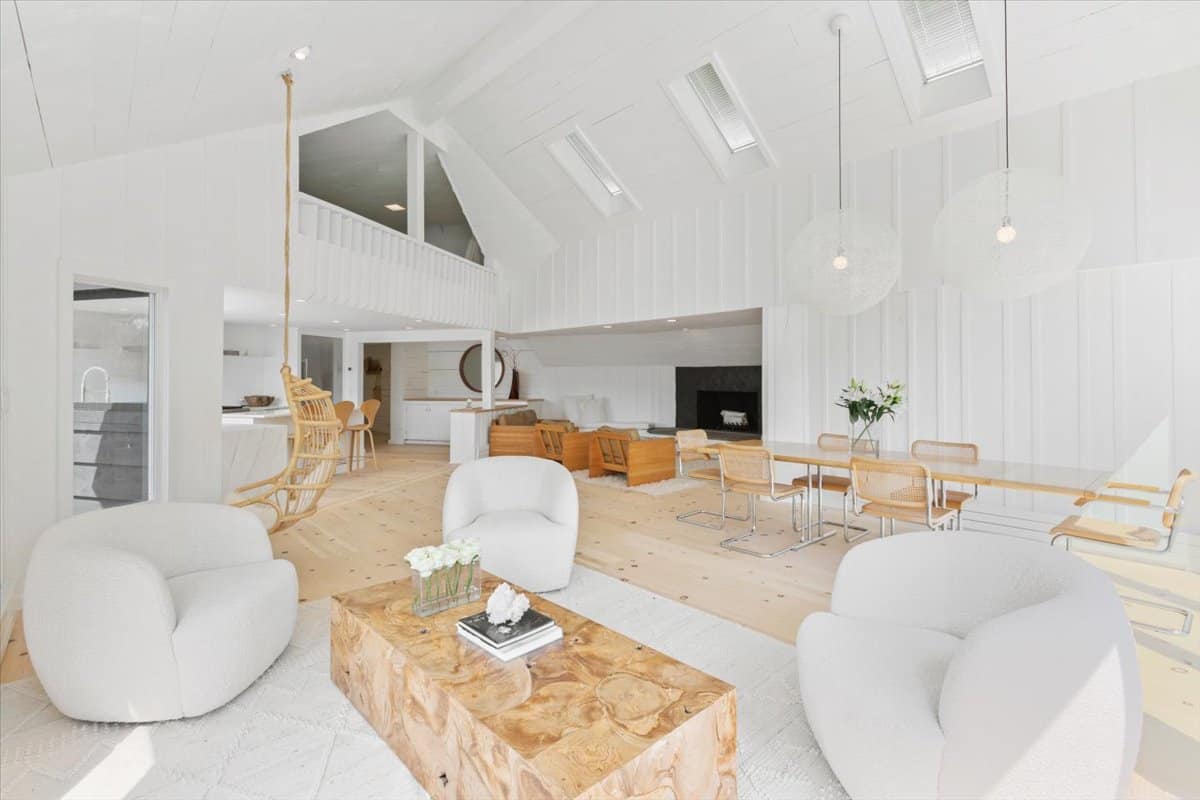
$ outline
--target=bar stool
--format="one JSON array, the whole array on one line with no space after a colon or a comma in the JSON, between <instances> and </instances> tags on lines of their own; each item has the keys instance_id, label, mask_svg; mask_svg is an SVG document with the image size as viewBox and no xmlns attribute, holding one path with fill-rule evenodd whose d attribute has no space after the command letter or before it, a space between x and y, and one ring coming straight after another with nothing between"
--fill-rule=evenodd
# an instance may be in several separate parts
<instances>
[{"instance_id":1,"label":"bar stool","mask_svg":"<svg viewBox=\"0 0 1200 800\"><path fill-rule=\"evenodd\" d=\"M979 462L979 447L972 443L929 440L917 440L912 443L910 453L914 459L941 461L975 464ZM978 485L972 485L972 492L946 491L944 480L936 482L935 488L941 506L955 510L955 526L961 531L961 519L963 506L978 495Z\"/></svg>"},{"instance_id":2,"label":"bar stool","mask_svg":"<svg viewBox=\"0 0 1200 800\"><path fill-rule=\"evenodd\" d=\"M802 532L796 521L796 497L806 497L807 487L776 483L773 454L762 446L724 445L718 449L721 479L722 505L722 520L725 516L726 503L728 494L746 494L751 525L748 531L720 542L720 547L760 558L773 558L811 543L793 544L769 553L763 553L738 545L757 533L757 499L764 496L772 500L791 499L791 524L793 532Z\"/></svg>"},{"instance_id":3,"label":"bar stool","mask_svg":"<svg viewBox=\"0 0 1200 800\"><path fill-rule=\"evenodd\" d=\"M1130 491L1143 494L1168 495L1164 505L1157 505L1144 498L1113 494L1103 494L1094 499L1080 498L1075 502L1075 506L1086 507L1096 503L1132 506L1163 511L1161 522L1165 532L1153 528L1077 515L1069 516L1051 530L1051 546L1063 536L1068 550L1071 537L1081 539L1154 552L1168 551L1182 514L1184 488L1196 477L1189 469L1182 469L1168 491L1152 486L1119 482L1108 482L1107 488ZM1125 602L1166 611L1183 617L1179 628L1169 628L1148 623L1131 621L1132 625L1170 635L1187 635L1191 630L1193 614L1187 609L1122 595Z\"/></svg>"},{"instance_id":4,"label":"bar stool","mask_svg":"<svg viewBox=\"0 0 1200 800\"><path fill-rule=\"evenodd\" d=\"M933 481L929 469L919 462L852 458L850 467L852 487L857 502L866 501L857 513L880 517L880 536L885 536L885 523L889 526L890 534L894 535L896 519L923 525L932 530L943 529L952 522L956 514L954 510L936 505Z\"/></svg>"},{"instance_id":5,"label":"bar stool","mask_svg":"<svg viewBox=\"0 0 1200 800\"><path fill-rule=\"evenodd\" d=\"M360 411L363 417L363 422L355 425L351 425L347 427L351 434L351 460L356 457L359 433L364 433L370 444L372 462L377 470L378 465L373 434L373 426L378 412L382 404L380 400L371 397L360 406ZM361 459L365 462L365 448Z\"/></svg>"},{"instance_id":6,"label":"bar stool","mask_svg":"<svg viewBox=\"0 0 1200 800\"><path fill-rule=\"evenodd\" d=\"M346 432L349 428L349 421L354 411L355 406L353 402L349 400L344 400L334 404L334 413L340 425L340 432ZM353 463L352 461L353 451L352 446L350 455L346 457L346 462L348 471L353 472ZM353 443L353 434L351 434L351 446Z\"/></svg>"}]
</instances>

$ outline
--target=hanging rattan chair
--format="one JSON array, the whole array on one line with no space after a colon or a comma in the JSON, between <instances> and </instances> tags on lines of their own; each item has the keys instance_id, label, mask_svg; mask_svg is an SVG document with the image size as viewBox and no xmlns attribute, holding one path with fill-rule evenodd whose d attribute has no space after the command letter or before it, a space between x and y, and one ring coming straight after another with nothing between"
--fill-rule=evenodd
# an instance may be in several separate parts
<instances>
[{"instance_id":1,"label":"hanging rattan chair","mask_svg":"<svg viewBox=\"0 0 1200 800\"><path fill-rule=\"evenodd\" d=\"M330 485L341 456L340 440L343 427L335 414L330 392L313 385L312 378L295 378L288 363L288 322L290 318L290 252L292 76L285 72L283 79L287 88L287 109L285 135L285 179L284 286L283 364L280 371L284 393L291 415L293 441L288 464L281 472L267 479L237 488L237 493L244 496L233 502L236 507L265 506L274 511L274 521L267 530L273 533L315 513L322 495Z\"/></svg>"}]
</instances>

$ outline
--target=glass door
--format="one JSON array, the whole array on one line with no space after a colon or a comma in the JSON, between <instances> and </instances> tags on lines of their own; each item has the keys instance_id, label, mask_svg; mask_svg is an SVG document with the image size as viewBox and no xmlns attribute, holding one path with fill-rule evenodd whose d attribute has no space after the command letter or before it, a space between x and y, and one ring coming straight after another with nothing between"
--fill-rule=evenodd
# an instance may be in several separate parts
<instances>
[{"instance_id":1,"label":"glass door","mask_svg":"<svg viewBox=\"0 0 1200 800\"><path fill-rule=\"evenodd\" d=\"M153 330L153 298L149 293L87 283L75 283L73 301L73 496L75 513L151 499L151 373Z\"/></svg>"}]
</instances>

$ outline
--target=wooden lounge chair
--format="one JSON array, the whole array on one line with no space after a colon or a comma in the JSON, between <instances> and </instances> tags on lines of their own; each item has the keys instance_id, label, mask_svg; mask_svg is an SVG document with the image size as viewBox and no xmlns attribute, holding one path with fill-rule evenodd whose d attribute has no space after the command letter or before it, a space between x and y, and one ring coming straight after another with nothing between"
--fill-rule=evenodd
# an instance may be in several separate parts
<instances>
[{"instance_id":1,"label":"wooden lounge chair","mask_svg":"<svg viewBox=\"0 0 1200 800\"><path fill-rule=\"evenodd\" d=\"M608 472L624 473L630 486L670 479L676 475L674 439L664 438L641 439L637 431L602 428L593 433L589 449L589 476L597 477Z\"/></svg>"},{"instance_id":2,"label":"wooden lounge chair","mask_svg":"<svg viewBox=\"0 0 1200 800\"><path fill-rule=\"evenodd\" d=\"M545 421L535 424L537 436L536 443L538 456L558 461L571 472L588 468L588 455L589 445L593 434L589 432L580 432L572 422Z\"/></svg>"}]
</instances>

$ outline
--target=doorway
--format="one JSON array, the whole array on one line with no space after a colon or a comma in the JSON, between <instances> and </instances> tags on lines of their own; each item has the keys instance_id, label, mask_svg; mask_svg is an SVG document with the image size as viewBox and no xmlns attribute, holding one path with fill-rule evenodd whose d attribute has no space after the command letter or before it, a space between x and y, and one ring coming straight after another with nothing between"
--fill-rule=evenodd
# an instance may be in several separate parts
<instances>
[{"instance_id":1,"label":"doorway","mask_svg":"<svg viewBox=\"0 0 1200 800\"><path fill-rule=\"evenodd\" d=\"M154 333L154 298L150 293L97 284L76 282L73 293L72 388L73 511L78 513L148 500L152 498L151 441L152 368Z\"/></svg>"},{"instance_id":2,"label":"doorway","mask_svg":"<svg viewBox=\"0 0 1200 800\"><path fill-rule=\"evenodd\" d=\"M334 402L343 397L341 380L342 376L342 339L334 337L304 334L301 337L301 378L312 378L314 386L331 391Z\"/></svg>"},{"instance_id":3,"label":"doorway","mask_svg":"<svg viewBox=\"0 0 1200 800\"><path fill-rule=\"evenodd\" d=\"M391 432L392 376L392 343L366 343L363 348L363 400L376 399L381 403L373 428L374 435L381 441L389 441Z\"/></svg>"}]
</instances>

